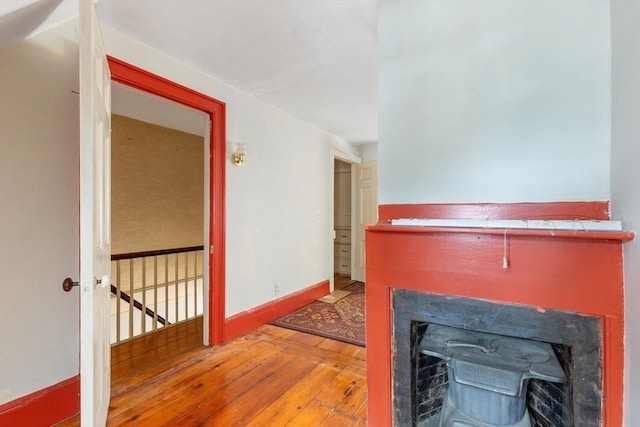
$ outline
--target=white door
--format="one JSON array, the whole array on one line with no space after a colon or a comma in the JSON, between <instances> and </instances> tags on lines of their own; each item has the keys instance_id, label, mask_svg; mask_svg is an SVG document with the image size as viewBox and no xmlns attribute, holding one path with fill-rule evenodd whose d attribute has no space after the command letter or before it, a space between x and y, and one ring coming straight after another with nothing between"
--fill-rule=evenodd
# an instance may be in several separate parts
<instances>
[{"instance_id":1,"label":"white door","mask_svg":"<svg viewBox=\"0 0 640 427\"><path fill-rule=\"evenodd\" d=\"M110 290L108 275L110 271L110 134L110 75L101 34L92 0L79 0L80 131L80 327L81 426L105 426L110 396L109 304Z\"/></svg>"},{"instance_id":2,"label":"white door","mask_svg":"<svg viewBox=\"0 0 640 427\"><path fill-rule=\"evenodd\" d=\"M377 161L371 161L355 165L355 169L356 177L355 181L356 201L355 214L356 218L355 229L355 250L353 255L354 261L353 275L352 279L365 282L365 233L364 226L377 223L378 194L377 165Z\"/></svg>"}]
</instances>

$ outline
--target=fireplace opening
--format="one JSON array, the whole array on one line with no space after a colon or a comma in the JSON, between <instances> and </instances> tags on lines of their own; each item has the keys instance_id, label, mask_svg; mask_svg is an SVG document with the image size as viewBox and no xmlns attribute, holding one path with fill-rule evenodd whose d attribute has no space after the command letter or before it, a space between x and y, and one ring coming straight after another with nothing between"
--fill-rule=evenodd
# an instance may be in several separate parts
<instances>
[{"instance_id":1,"label":"fireplace opening","mask_svg":"<svg viewBox=\"0 0 640 427\"><path fill-rule=\"evenodd\" d=\"M514 338L546 346L557 362L565 378L564 382L556 382L543 379L529 379L525 400L531 426L540 427L576 426L595 427L602 425L602 370L601 327L599 318L576 313L474 299L438 295L395 288L392 292L393 327L392 338L392 399L394 426L439 427L443 410L448 408L446 399L451 380L445 359L423 351L421 344L429 327L444 327ZM506 424L464 424L456 421L455 426L510 425Z\"/></svg>"},{"instance_id":2,"label":"fireplace opening","mask_svg":"<svg viewBox=\"0 0 640 427\"><path fill-rule=\"evenodd\" d=\"M478 426L491 425L509 425L539 427L573 426L573 391L571 379L571 348L565 345L545 343L562 372L558 375L555 371L556 381L550 381L539 378L530 378L526 380L526 388L523 392L522 400L526 405L526 420L522 417L524 409L517 410L512 403L516 398L510 396L506 397L500 395L496 397L498 407L491 410L483 408L491 405L491 399L480 396L483 416L496 417L495 411L503 410L520 413L517 417L518 422L510 423L503 415L501 421L494 423L483 423L482 418L476 421ZM427 323L412 321L410 338L411 354L412 425L419 427L437 427L455 425L451 420L468 418L463 410L455 407L447 397L451 367L447 370L447 362L441 355L425 354L424 348L425 336L428 329L433 331L435 327L443 329L441 325ZM481 380L480 388L491 389L490 382ZM510 380L512 368L507 368L507 372L497 379L506 377ZM473 351L467 351L464 356L469 360L469 355L473 356ZM454 383L459 389L461 385ZM510 389L512 384L506 384ZM496 364L501 365L500 359ZM463 383L468 383L462 378Z\"/></svg>"}]
</instances>

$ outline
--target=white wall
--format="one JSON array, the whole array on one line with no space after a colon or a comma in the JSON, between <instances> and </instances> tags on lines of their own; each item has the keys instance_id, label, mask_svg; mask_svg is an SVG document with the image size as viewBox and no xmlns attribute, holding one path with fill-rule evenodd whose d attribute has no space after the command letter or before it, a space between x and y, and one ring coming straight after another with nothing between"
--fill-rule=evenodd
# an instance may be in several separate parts
<instances>
[{"instance_id":1,"label":"white wall","mask_svg":"<svg viewBox=\"0 0 640 427\"><path fill-rule=\"evenodd\" d=\"M610 112L610 37L609 6L608 1L452 1L444 0L418 1L382 1L379 7L379 111L380 203L423 203L609 200Z\"/></svg>"},{"instance_id":2,"label":"white wall","mask_svg":"<svg viewBox=\"0 0 640 427\"><path fill-rule=\"evenodd\" d=\"M66 25L0 51L0 404L67 379L77 374L79 365L78 319L78 291L64 292L60 286L67 275L77 281L79 272L78 258L79 195L77 43L73 26Z\"/></svg>"},{"instance_id":3,"label":"white wall","mask_svg":"<svg viewBox=\"0 0 640 427\"><path fill-rule=\"evenodd\" d=\"M357 146L362 162L372 161L378 159L378 142L363 144Z\"/></svg>"},{"instance_id":4,"label":"white wall","mask_svg":"<svg viewBox=\"0 0 640 427\"><path fill-rule=\"evenodd\" d=\"M611 2L612 42L612 214L614 218L622 220L624 229L636 231L636 239L624 245L625 298L625 347L625 426L632 427L640 425L640 368L639 360L640 348L640 193L638 185L640 179L640 2L615 0Z\"/></svg>"},{"instance_id":5,"label":"white wall","mask_svg":"<svg viewBox=\"0 0 640 427\"><path fill-rule=\"evenodd\" d=\"M168 128L178 130L200 136L205 136L205 125L208 121L208 116L201 111L183 105L116 82L112 82L112 113Z\"/></svg>"},{"instance_id":6,"label":"white wall","mask_svg":"<svg viewBox=\"0 0 640 427\"><path fill-rule=\"evenodd\" d=\"M234 149L233 142L247 142L248 152L244 165L237 167L227 161L226 204L227 212L226 315L230 316L276 298L275 289L277 283L280 290L279 297L331 278L333 261L330 257L332 223L330 178L331 164L330 147L355 155L357 150L342 140L300 120L285 112L236 89L181 62L111 29L103 26L106 48L108 54L227 103L227 151L229 156Z\"/></svg>"}]
</instances>

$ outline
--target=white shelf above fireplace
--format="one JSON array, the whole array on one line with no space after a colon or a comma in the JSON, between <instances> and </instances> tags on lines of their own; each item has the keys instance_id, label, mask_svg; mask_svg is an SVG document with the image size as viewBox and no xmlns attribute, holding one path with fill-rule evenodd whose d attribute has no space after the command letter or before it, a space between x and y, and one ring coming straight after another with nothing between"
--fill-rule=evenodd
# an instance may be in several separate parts
<instances>
[{"instance_id":1,"label":"white shelf above fireplace","mask_svg":"<svg viewBox=\"0 0 640 427\"><path fill-rule=\"evenodd\" d=\"M550 230L591 231L622 231L622 225L620 221L566 220L551 220L535 219L525 220L465 219L437 219L415 218L400 218L391 220L391 225L398 226L439 227L468 228L509 229L527 229Z\"/></svg>"}]
</instances>

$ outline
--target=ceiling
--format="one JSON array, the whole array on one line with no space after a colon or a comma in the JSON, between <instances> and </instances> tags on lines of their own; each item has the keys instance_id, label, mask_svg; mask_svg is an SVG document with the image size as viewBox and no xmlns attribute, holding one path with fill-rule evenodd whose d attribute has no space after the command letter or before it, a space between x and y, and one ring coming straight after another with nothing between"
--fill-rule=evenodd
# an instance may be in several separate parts
<instances>
[{"instance_id":1,"label":"ceiling","mask_svg":"<svg viewBox=\"0 0 640 427\"><path fill-rule=\"evenodd\" d=\"M377 0L100 0L95 4L100 22L195 67L212 76L281 108L299 118L355 144L377 142ZM1 40L3 44L25 36L35 28L50 26L75 14L72 0L3 0L0 9Z\"/></svg>"}]
</instances>

